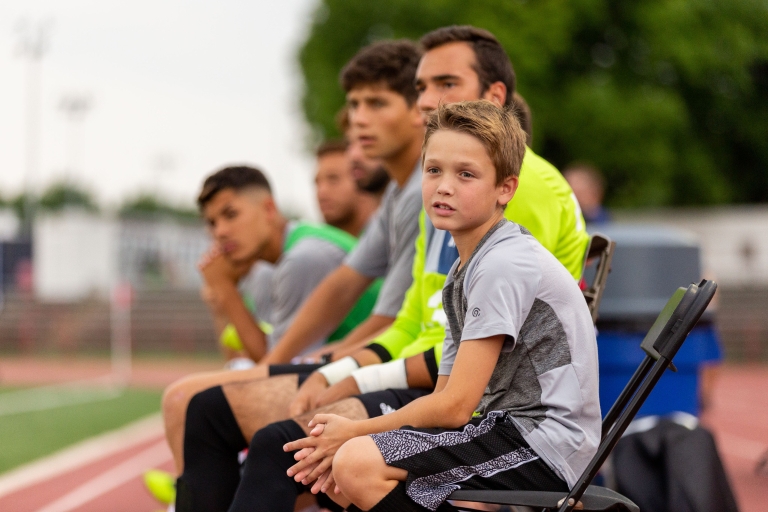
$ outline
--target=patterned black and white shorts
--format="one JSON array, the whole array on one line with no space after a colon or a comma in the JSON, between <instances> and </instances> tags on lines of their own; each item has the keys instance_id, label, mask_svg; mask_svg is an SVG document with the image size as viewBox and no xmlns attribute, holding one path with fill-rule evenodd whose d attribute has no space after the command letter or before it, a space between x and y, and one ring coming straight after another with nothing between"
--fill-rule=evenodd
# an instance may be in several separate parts
<instances>
[{"instance_id":1,"label":"patterned black and white shorts","mask_svg":"<svg viewBox=\"0 0 768 512\"><path fill-rule=\"evenodd\" d=\"M398 430L371 435L388 465L407 470L406 492L411 499L430 510L435 510L457 489L501 489L518 490L569 491L568 486L526 443L513 422L505 412L494 411L484 417L474 419L468 424L458 429L419 429L404 427Z\"/></svg>"}]
</instances>

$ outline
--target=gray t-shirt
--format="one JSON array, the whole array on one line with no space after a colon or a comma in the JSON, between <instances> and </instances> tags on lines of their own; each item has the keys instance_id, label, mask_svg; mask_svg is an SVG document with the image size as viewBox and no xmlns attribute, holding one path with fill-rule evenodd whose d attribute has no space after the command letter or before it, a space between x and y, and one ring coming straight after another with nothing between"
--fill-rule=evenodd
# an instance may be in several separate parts
<instances>
[{"instance_id":1,"label":"gray t-shirt","mask_svg":"<svg viewBox=\"0 0 768 512\"><path fill-rule=\"evenodd\" d=\"M418 218L422 206L421 193L421 170L418 164L405 184L401 189L394 180L388 186L380 206L354 250L348 256L345 263L360 274L374 278L385 277L372 314L395 317L401 308L405 293L412 283L412 268L415 251L415 243L419 230Z\"/></svg>"},{"instance_id":2,"label":"gray t-shirt","mask_svg":"<svg viewBox=\"0 0 768 512\"><path fill-rule=\"evenodd\" d=\"M503 220L481 242L465 266L457 272L459 262L454 263L444 286L443 301L449 324L446 334L439 374L449 376L461 341L480 339L502 334L507 338L477 411L484 415L492 411L507 412L533 450L572 487L595 453L601 437L601 419L598 391L598 365L595 332L584 297L568 271L522 226Z\"/></svg>"},{"instance_id":3,"label":"gray t-shirt","mask_svg":"<svg viewBox=\"0 0 768 512\"><path fill-rule=\"evenodd\" d=\"M341 264L346 256L345 251L327 240L311 237L305 237L298 241L272 265L259 262L246 282L241 286L241 290L245 290L255 303L257 321L269 323L274 331L267 336L268 350L272 349L286 331L303 303L321 281ZM327 341L323 337L310 345L304 352L312 351ZM286 229L286 236L295 227L296 223L289 223Z\"/></svg>"},{"instance_id":4,"label":"gray t-shirt","mask_svg":"<svg viewBox=\"0 0 768 512\"><path fill-rule=\"evenodd\" d=\"M246 303L249 308L253 308L253 316L258 323L264 322L269 323L268 320L271 316L272 299L271 294L271 286L274 270L274 265L265 261L257 261L246 276L241 279L238 286L240 292ZM271 334L266 335L269 343Z\"/></svg>"}]
</instances>

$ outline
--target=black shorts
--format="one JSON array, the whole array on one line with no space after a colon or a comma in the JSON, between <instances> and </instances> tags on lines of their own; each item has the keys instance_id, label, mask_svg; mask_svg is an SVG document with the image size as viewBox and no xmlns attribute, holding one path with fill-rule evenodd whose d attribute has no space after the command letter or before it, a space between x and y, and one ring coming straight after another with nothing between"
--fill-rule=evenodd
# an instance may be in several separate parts
<instances>
[{"instance_id":1,"label":"black shorts","mask_svg":"<svg viewBox=\"0 0 768 512\"><path fill-rule=\"evenodd\" d=\"M431 393L433 390L418 388L412 389L390 389L358 395L354 397L360 400L363 404L368 414L369 418L377 417L399 409L416 399Z\"/></svg>"},{"instance_id":2,"label":"black shorts","mask_svg":"<svg viewBox=\"0 0 768 512\"><path fill-rule=\"evenodd\" d=\"M503 412L491 412L485 417L472 419L469 424L457 429L434 428L430 429L419 429L407 427L392 431L371 435L388 465L407 470L406 493L415 502L433 511L455 490L464 489L540 490L568 493L568 486L528 445L509 416Z\"/></svg>"}]
</instances>

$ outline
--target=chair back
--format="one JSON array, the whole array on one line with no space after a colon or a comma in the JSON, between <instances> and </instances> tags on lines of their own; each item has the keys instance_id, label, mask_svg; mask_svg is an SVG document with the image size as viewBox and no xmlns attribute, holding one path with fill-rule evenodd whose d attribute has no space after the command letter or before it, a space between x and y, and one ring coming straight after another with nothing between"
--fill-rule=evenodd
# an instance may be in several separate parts
<instances>
[{"instance_id":1,"label":"chair back","mask_svg":"<svg viewBox=\"0 0 768 512\"><path fill-rule=\"evenodd\" d=\"M596 266L594 276L591 283L586 282L586 287L583 291L584 296L594 323L597 321L599 308L607 279L610 272L612 259L615 249L616 243L604 234L596 233L590 237L584 259L582 276L585 276L586 269L594 263Z\"/></svg>"},{"instance_id":2,"label":"chair back","mask_svg":"<svg viewBox=\"0 0 768 512\"><path fill-rule=\"evenodd\" d=\"M692 284L686 288L679 288L669 300L647 334L641 345L647 355L603 421L603 438L595 455L561 506L558 512L571 512L615 446L666 369L671 366L672 360L688 335L703 314L714 295L717 286L714 281L703 280L698 285Z\"/></svg>"}]
</instances>

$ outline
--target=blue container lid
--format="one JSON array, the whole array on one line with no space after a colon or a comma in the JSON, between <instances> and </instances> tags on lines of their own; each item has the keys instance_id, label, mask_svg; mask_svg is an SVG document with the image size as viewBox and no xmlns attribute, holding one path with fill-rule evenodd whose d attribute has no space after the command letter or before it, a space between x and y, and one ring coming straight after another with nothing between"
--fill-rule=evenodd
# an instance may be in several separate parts
<instances>
[{"instance_id":1,"label":"blue container lid","mask_svg":"<svg viewBox=\"0 0 768 512\"><path fill-rule=\"evenodd\" d=\"M712 325L697 326L689 335L674 360L678 373L667 370L637 415L668 414L675 411L681 411L696 415L699 411L698 399L699 371L702 365L721 361L722 353L716 331ZM600 378L600 399L603 416L607 413L645 356L639 345L645 334L640 332L601 331L597 337Z\"/></svg>"}]
</instances>

